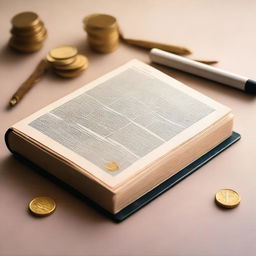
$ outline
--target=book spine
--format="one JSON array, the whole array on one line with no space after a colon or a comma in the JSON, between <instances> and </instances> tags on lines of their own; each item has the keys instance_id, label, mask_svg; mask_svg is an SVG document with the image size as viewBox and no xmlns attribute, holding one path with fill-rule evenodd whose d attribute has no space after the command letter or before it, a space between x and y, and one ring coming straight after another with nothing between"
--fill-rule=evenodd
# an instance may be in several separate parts
<instances>
[{"instance_id":1,"label":"book spine","mask_svg":"<svg viewBox=\"0 0 256 256\"><path fill-rule=\"evenodd\" d=\"M64 159L60 158L56 153L56 155L40 145L21 134L17 131L10 128L5 134L5 141L8 149L15 155L23 158L35 166L39 167L40 171L55 177L55 180L59 180L88 198L93 201L106 210L111 213L113 213L114 205L114 193L106 188L90 177L87 176L84 170L81 170L77 167Z\"/></svg>"}]
</instances>

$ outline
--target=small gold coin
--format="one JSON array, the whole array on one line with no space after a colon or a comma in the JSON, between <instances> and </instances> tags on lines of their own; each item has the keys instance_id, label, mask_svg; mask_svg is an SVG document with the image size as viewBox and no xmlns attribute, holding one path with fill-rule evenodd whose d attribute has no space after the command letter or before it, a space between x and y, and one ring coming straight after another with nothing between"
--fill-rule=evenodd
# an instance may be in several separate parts
<instances>
[{"instance_id":1,"label":"small gold coin","mask_svg":"<svg viewBox=\"0 0 256 256\"><path fill-rule=\"evenodd\" d=\"M44 25L42 21L41 21L35 26L24 29L13 27L12 28L10 32L14 35L26 37L27 36L31 36L32 34L32 36L36 33L40 32L44 27Z\"/></svg>"},{"instance_id":2,"label":"small gold coin","mask_svg":"<svg viewBox=\"0 0 256 256\"><path fill-rule=\"evenodd\" d=\"M109 171L117 171L119 168L118 164L115 162L108 162L105 164L105 168Z\"/></svg>"},{"instance_id":3,"label":"small gold coin","mask_svg":"<svg viewBox=\"0 0 256 256\"><path fill-rule=\"evenodd\" d=\"M55 66L57 65L58 66L63 66L68 65L75 61L76 57L74 57L67 59L57 60L53 58L48 54L46 57L47 60Z\"/></svg>"},{"instance_id":4,"label":"small gold coin","mask_svg":"<svg viewBox=\"0 0 256 256\"><path fill-rule=\"evenodd\" d=\"M89 19L95 16L102 15L98 13L94 13L96 14L92 14L85 17L84 18L82 21L84 25L86 25Z\"/></svg>"},{"instance_id":5,"label":"small gold coin","mask_svg":"<svg viewBox=\"0 0 256 256\"><path fill-rule=\"evenodd\" d=\"M25 45L21 44L19 43L21 42L17 42L14 38L11 38L9 42L9 45L16 50L23 52L33 52L37 51L42 48L43 44L42 43L26 44Z\"/></svg>"},{"instance_id":6,"label":"small gold coin","mask_svg":"<svg viewBox=\"0 0 256 256\"><path fill-rule=\"evenodd\" d=\"M90 17L85 17L83 21L85 24L87 26L91 28L102 29L106 29L116 27L117 22L115 17L111 16L112 15L100 14L97 14L93 15L88 16Z\"/></svg>"},{"instance_id":7,"label":"small gold coin","mask_svg":"<svg viewBox=\"0 0 256 256\"><path fill-rule=\"evenodd\" d=\"M29 210L34 214L38 216L46 216L52 213L53 213L56 208L56 204L54 200L52 198L48 197L40 196L42 197L37 197L32 200L29 204Z\"/></svg>"},{"instance_id":8,"label":"small gold coin","mask_svg":"<svg viewBox=\"0 0 256 256\"><path fill-rule=\"evenodd\" d=\"M116 33L112 33L107 36L102 37L102 36L100 37L91 35L90 36L88 32L89 37L88 39L91 44L98 45L107 45L105 44L109 45L114 43L118 41L119 37L119 34L115 32Z\"/></svg>"},{"instance_id":9,"label":"small gold coin","mask_svg":"<svg viewBox=\"0 0 256 256\"><path fill-rule=\"evenodd\" d=\"M215 200L218 205L225 208L233 208L237 207L240 203L241 197L240 199L240 195L235 191L230 189L222 189L218 191L217 192L215 196Z\"/></svg>"},{"instance_id":10,"label":"small gold coin","mask_svg":"<svg viewBox=\"0 0 256 256\"><path fill-rule=\"evenodd\" d=\"M78 69L74 70L60 70L54 69L54 72L58 75L64 78L73 78L78 76L82 74L87 68L86 64L85 66L82 67Z\"/></svg>"},{"instance_id":11,"label":"small gold coin","mask_svg":"<svg viewBox=\"0 0 256 256\"><path fill-rule=\"evenodd\" d=\"M83 55L78 54L73 62L68 65L55 65L55 67L56 69L61 71L62 70L73 70L83 68L81 67L87 68L88 66L88 59Z\"/></svg>"},{"instance_id":12,"label":"small gold coin","mask_svg":"<svg viewBox=\"0 0 256 256\"><path fill-rule=\"evenodd\" d=\"M40 43L44 41L47 36L47 32L45 28L43 28L40 32L33 35L27 36L23 36L13 35L13 38L18 42L21 44L27 44Z\"/></svg>"},{"instance_id":13,"label":"small gold coin","mask_svg":"<svg viewBox=\"0 0 256 256\"><path fill-rule=\"evenodd\" d=\"M69 46L58 46L60 47L53 48L50 52L50 56L53 58L58 60L59 59L68 59L73 57L77 55L77 49L73 47Z\"/></svg>"},{"instance_id":14,"label":"small gold coin","mask_svg":"<svg viewBox=\"0 0 256 256\"><path fill-rule=\"evenodd\" d=\"M14 16L11 21L13 26L17 28L26 28L28 27L37 25L40 21L38 15L36 13L32 12L23 12Z\"/></svg>"}]
</instances>

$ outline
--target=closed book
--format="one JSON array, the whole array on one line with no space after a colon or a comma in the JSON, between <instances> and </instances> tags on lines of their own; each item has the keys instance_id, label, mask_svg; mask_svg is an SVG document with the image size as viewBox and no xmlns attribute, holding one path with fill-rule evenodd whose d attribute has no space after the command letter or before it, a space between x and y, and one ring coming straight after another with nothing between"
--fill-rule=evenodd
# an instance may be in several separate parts
<instances>
[{"instance_id":1,"label":"closed book","mask_svg":"<svg viewBox=\"0 0 256 256\"><path fill-rule=\"evenodd\" d=\"M80 192L111 214L117 214L148 193L215 148L226 140L232 135L233 121L233 115L231 109L196 91L152 67L137 60L132 60L126 64L88 84L13 125L6 134L6 143L11 151L21 155Z\"/></svg>"}]
</instances>

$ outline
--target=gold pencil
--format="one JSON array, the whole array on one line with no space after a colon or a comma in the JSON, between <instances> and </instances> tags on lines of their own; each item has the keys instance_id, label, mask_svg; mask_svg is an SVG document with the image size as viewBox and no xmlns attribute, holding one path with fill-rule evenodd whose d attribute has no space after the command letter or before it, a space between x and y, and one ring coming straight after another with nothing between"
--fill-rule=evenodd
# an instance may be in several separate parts
<instances>
[{"instance_id":1,"label":"gold pencil","mask_svg":"<svg viewBox=\"0 0 256 256\"><path fill-rule=\"evenodd\" d=\"M174 54L183 55L188 55L192 53L191 50L182 46L173 45L165 44L157 42L141 40L127 38L123 36L123 34L120 28L118 28L119 32L120 39L124 42L128 44L140 47L146 49L158 48L159 49L174 53Z\"/></svg>"},{"instance_id":2,"label":"gold pencil","mask_svg":"<svg viewBox=\"0 0 256 256\"><path fill-rule=\"evenodd\" d=\"M14 94L9 102L9 105L12 107L16 105L23 97L36 83L42 76L46 71L49 66L48 60L44 59L40 61L40 62L36 67L33 73L29 76L27 80L25 80Z\"/></svg>"},{"instance_id":3,"label":"gold pencil","mask_svg":"<svg viewBox=\"0 0 256 256\"><path fill-rule=\"evenodd\" d=\"M124 42L128 43L128 44L140 47L147 49L157 48L163 50L180 55L187 55L192 53L189 49L181 46L165 44L157 42L141 40L130 39L126 38L122 38Z\"/></svg>"}]
</instances>

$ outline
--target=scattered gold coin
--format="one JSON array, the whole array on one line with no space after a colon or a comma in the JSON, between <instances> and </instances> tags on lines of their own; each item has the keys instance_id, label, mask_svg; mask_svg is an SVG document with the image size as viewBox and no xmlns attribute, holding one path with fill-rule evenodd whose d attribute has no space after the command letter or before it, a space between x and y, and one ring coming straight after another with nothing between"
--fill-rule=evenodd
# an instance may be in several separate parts
<instances>
[{"instance_id":1,"label":"scattered gold coin","mask_svg":"<svg viewBox=\"0 0 256 256\"><path fill-rule=\"evenodd\" d=\"M230 189L222 189L218 191L217 192L215 196L215 200L218 205L225 208L233 208L237 207L240 203L241 197L240 199L240 195L235 191Z\"/></svg>"},{"instance_id":2,"label":"scattered gold coin","mask_svg":"<svg viewBox=\"0 0 256 256\"><path fill-rule=\"evenodd\" d=\"M47 31L44 26L43 22L42 22L37 14L32 12L23 12L18 14L13 17L11 22L13 26L10 32L11 32L12 35L9 44L13 49L23 52L34 52L42 48L44 40L46 39L47 35Z\"/></svg>"},{"instance_id":3,"label":"scattered gold coin","mask_svg":"<svg viewBox=\"0 0 256 256\"><path fill-rule=\"evenodd\" d=\"M60 47L53 48L49 53L51 57L57 60L67 59L72 58L76 56L78 52L77 53L77 49L71 46L58 46Z\"/></svg>"},{"instance_id":4,"label":"scattered gold coin","mask_svg":"<svg viewBox=\"0 0 256 256\"><path fill-rule=\"evenodd\" d=\"M52 213L53 213L56 208L56 204L54 200L52 198L48 197L40 196L42 197L37 197L32 200L29 204L29 209L34 215L39 216L46 216Z\"/></svg>"},{"instance_id":5,"label":"scattered gold coin","mask_svg":"<svg viewBox=\"0 0 256 256\"><path fill-rule=\"evenodd\" d=\"M109 171L117 171L119 168L118 164L115 162L107 162L105 165L106 169Z\"/></svg>"}]
</instances>

